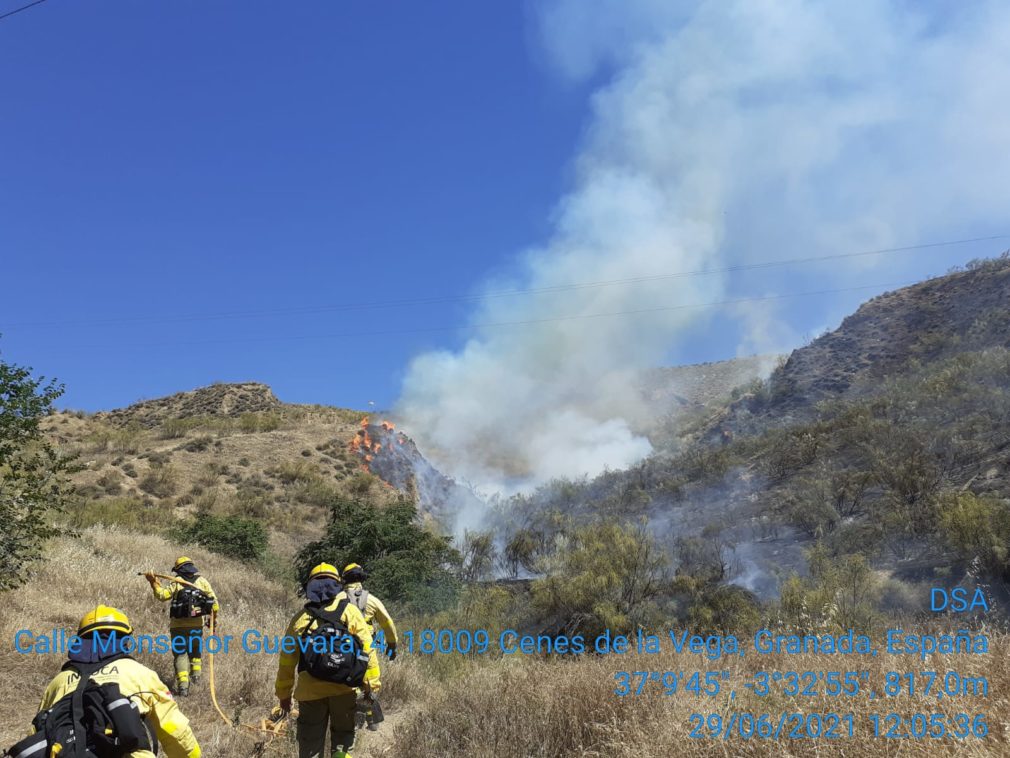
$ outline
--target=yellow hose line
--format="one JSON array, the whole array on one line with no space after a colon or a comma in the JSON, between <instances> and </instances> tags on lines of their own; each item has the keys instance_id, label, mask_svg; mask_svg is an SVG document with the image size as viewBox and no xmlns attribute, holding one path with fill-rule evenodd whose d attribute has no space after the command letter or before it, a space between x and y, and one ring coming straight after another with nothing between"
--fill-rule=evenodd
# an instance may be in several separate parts
<instances>
[{"instance_id":1,"label":"yellow hose line","mask_svg":"<svg viewBox=\"0 0 1010 758\"><path fill-rule=\"evenodd\" d=\"M215 709L228 726L233 726L232 722L224 713L220 707L217 700L216 695L214 673L214 654L208 651L207 657L208 661L208 676L210 696ZM210 635L214 636L216 629L216 614L212 612L210 623Z\"/></svg>"}]
</instances>

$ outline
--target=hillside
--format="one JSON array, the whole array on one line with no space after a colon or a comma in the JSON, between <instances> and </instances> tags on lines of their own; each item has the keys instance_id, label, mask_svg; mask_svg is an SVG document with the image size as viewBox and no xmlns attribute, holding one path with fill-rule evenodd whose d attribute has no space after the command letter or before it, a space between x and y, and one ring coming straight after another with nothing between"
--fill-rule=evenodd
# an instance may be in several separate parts
<instances>
[{"instance_id":1,"label":"hillside","mask_svg":"<svg viewBox=\"0 0 1010 758\"><path fill-rule=\"evenodd\" d=\"M772 374L763 394L742 399L728 408L719 428L736 433L769 425L781 425L814 417L818 402L862 398L876 393L885 381L907 374L917 366L925 366L957 354L999 347L1010 348L1010 260L1005 257L978 262L965 269L875 297L862 305L836 328L793 352Z\"/></svg>"},{"instance_id":2,"label":"hillside","mask_svg":"<svg viewBox=\"0 0 1010 758\"><path fill-rule=\"evenodd\" d=\"M783 357L776 355L759 355L706 363L656 368L643 373L640 385L640 393L658 415L686 409L696 409L727 400L734 390L755 380L767 377Z\"/></svg>"},{"instance_id":3,"label":"hillside","mask_svg":"<svg viewBox=\"0 0 1010 758\"><path fill-rule=\"evenodd\" d=\"M363 413L333 407L282 404L264 384L212 385L212 386L93 415L74 412L59 413L47 420L48 433L66 450L78 453L83 469L75 476L80 504L71 514L72 524L117 523L156 533L197 513L249 516L263 520L270 528L272 549L280 555L289 555L317 531L325 517L325 507L336 495L365 496L381 505L397 494L369 471L351 445L359 430Z\"/></svg>"},{"instance_id":4,"label":"hillside","mask_svg":"<svg viewBox=\"0 0 1010 758\"><path fill-rule=\"evenodd\" d=\"M364 497L382 503L402 493L415 501L424 516L448 525L455 511L473 501L474 495L434 468L410 439L387 422L370 421L363 412L317 405L298 405L281 402L266 384L252 383L217 384L99 413L61 412L47 420L47 431L66 450L79 453L84 468L74 477L81 503L72 515L72 524L116 523L156 532L199 513L249 516L261 519L270 527L272 550L288 556L320 528L327 503L338 496ZM707 364L656 369L643 375L640 392L658 420L700 410L728 396L732 389L765 373L775 359L761 356Z\"/></svg>"},{"instance_id":5,"label":"hillside","mask_svg":"<svg viewBox=\"0 0 1010 758\"><path fill-rule=\"evenodd\" d=\"M519 539L529 531L556 533L559 517L587 524L598 518L647 519L651 533L682 566L701 560L709 574L738 584L769 600L776 597L790 571L806 572L805 550L818 544L836 560L852 555L864 558L896 583L889 592L905 606L916 606L915 583L928 580L955 581L970 570L1003 582L1010 568L1004 545L1010 536L1010 258L1006 256L871 299L832 332L793 352L765 381L754 382L685 423L674 422L665 430L672 441L663 452L627 471L609 472L594 480L552 485L519 501L498 526L508 539Z\"/></svg>"}]
</instances>

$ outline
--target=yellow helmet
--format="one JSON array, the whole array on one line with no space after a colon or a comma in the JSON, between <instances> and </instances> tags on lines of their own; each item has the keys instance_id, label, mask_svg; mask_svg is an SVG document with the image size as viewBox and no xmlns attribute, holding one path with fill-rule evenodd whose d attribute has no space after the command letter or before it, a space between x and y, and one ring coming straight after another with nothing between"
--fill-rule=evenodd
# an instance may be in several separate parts
<instances>
[{"instance_id":1,"label":"yellow helmet","mask_svg":"<svg viewBox=\"0 0 1010 758\"><path fill-rule=\"evenodd\" d=\"M367 580L368 575L363 567L356 563L351 563L344 567L341 577L341 581L346 584L350 584L363 582Z\"/></svg>"},{"instance_id":2,"label":"yellow helmet","mask_svg":"<svg viewBox=\"0 0 1010 758\"><path fill-rule=\"evenodd\" d=\"M105 605L99 605L87 613L80 621L77 634L81 636L96 631L114 631L126 634L132 634L132 626L127 616L121 610Z\"/></svg>"},{"instance_id":3,"label":"yellow helmet","mask_svg":"<svg viewBox=\"0 0 1010 758\"><path fill-rule=\"evenodd\" d=\"M181 566L187 563L192 563L192 560L188 557L184 556L180 556L175 562L173 567L173 571L177 570Z\"/></svg>"},{"instance_id":4,"label":"yellow helmet","mask_svg":"<svg viewBox=\"0 0 1010 758\"><path fill-rule=\"evenodd\" d=\"M339 574L335 566L327 563L321 563L310 570L309 579L320 577L329 577L339 581Z\"/></svg>"}]
</instances>

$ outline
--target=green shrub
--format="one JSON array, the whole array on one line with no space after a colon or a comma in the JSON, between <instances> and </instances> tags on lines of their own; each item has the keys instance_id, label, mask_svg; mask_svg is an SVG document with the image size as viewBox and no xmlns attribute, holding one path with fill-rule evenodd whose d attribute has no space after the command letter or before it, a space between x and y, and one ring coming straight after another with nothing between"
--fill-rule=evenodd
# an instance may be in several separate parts
<instances>
[{"instance_id":1,"label":"green shrub","mask_svg":"<svg viewBox=\"0 0 1010 758\"><path fill-rule=\"evenodd\" d=\"M733 585L716 585L696 597L688 608L688 625L698 633L729 633L740 635L757 630L761 626L762 616L762 609L756 597L746 589Z\"/></svg>"},{"instance_id":2,"label":"green shrub","mask_svg":"<svg viewBox=\"0 0 1010 758\"><path fill-rule=\"evenodd\" d=\"M532 583L532 605L540 620L550 628L561 626L569 631L595 636L607 629L624 632L639 627L653 627L658 618L655 602L664 588L667 561L643 526L628 526L611 523L602 523L576 529L568 536L560 538L556 552L543 562L546 576Z\"/></svg>"},{"instance_id":3,"label":"green shrub","mask_svg":"<svg viewBox=\"0 0 1010 758\"><path fill-rule=\"evenodd\" d=\"M202 452L208 449L214 441L212 437L208 435L201 435L180 445L177 449L193 453Z\"/></svg>"},{"instance_id":4,"label":"green shrub","mask_svg":"<svg viewBox=\"0 0 1010 758\"><path fill-rule=\"evenodd\" d=\"M161 425L159 431L159 436L164 439L172 439L184 437L191 430L198 428L204 424L204 419L197 417L188 417L184 418L174 418L166 419Z\"/></svg>"},{"instance_id":5,"label":"green shrub","mask_svg":"<svg viewBox=\"0 0 1010 758\"><path fill-rule=\"evenodd\" d=\"M120 526L130 530L155 534L162 532L177 522L171 510L162 506L146 503L138 497L109 497L82 502L70 511L70 525L80 529L99 524L110 526Z\"/></svg>"},{"instance_id":6,"label":"green shrub","mask_svg":"<svg viewBox=\"0 0 1010 758\"><path fill-rule=\"evenodd\" d=\"M200 515L191 523L180 531L179 539L183 541L192 541L223 555L243 561L258 561L265 555L268 539L266 531L262 524L257 520L240 516L217 517L210 515Z\"/></svg>"},{"instance_id":7,"label":"green shrub","mask_svg":"<svg viewBox=\"0 0 1010 758\"><path fill-rule=\"evenodd\" d=\"M782 620L786 626L799 631L815 632L829 630L838 631L850 628L866 631L876 619L875 609L881 593L880 583L864 555L856 554L832 557L824 545L817 545L807 553L810 574L807 578L792 577L783 583L780 606Z\"/></svg>"},{"instance_id":8,"label":"green shrub","mask_svg":"<svg viewBox=\"0 0 1010 758\"><path fill-rule=\"evenodd\" d=\"M367 586L385 600L430 612L454 604L459 585L451 570L460 564L460 555L452 548L450 538L432 533L417 524L415 505L403 499L381 509L364 502L342 498L332 504L327 529L323 538L307 545L296 555L295 566L300 580L304 581L312 567L324 561L340 568L352 562L362 564L371 575Z\"/></svg>"},{"instance_id":9,"label":"green shrub","mask_svg":"<svg viewBox=\"0 0 1010 758\"><path fill-rule=\"evenodd\" d=\"M109 495L119 495L122 489L122 475L115 469L110 469L104 473L98 478L97 483L102 490Z\"/></svg>"},{"instance_id":10,"label":"green shrub","mask_svg":"<svg viewBox=\"0 0 1010 758\"><path fill-rule=\"evenodd\" d=\"M140 479L138 485L141 490L155 497L164 498L172 496L176 491L178 485L174 470L170 466L162 465L157 465L152 467L146 475Z\"/></svg>"},{"instance_id":11,"label":"green shrub","mask_svg":"<svg viewBox=\"0 0 1010 758\"><path fill-rule=\"evenodd\" d=\"M347 483L347 488L354 496L363 497L369 493L375 483L375 478L371 473L364 471L359 471L353 475Z\"/></svg>"},{"instance_id":12,"label":"green shrub","mask_svg":"<svg viewBox=\"0 0 1010 758\"><path fill-rule=\"evenodd\" d=\"M267 471L267 473L273 476L285 484L291 484L311 481L319 477L318 467L314 464L308 461L298 460L285 461Z\"/></svg>"},{"instance_id":13,"label":"green shrub","mask_svg":"<svg viewBox=\"0 0 1010 758\"><path fill-rule=\"evenodd\" d=\"M938 505L941 537L965 560L978 559L987 573L994 575L1005 575L1010 564L1010 506L1005 502L993 497L977 496L969 491L943 494Z\"/></svg>"}]
</instances>

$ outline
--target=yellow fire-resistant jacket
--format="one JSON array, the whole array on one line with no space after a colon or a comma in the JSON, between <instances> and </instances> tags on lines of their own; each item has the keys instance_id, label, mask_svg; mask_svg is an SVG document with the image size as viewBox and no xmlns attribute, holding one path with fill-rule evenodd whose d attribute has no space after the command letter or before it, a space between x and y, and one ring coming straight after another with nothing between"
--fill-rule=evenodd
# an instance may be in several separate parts
<instances>
[{"instance_id":1,"label":"yellow fire-resistant jacket","mask_svg":"<svg viewBox=\"0 0 1010 758\"><path fill-rule=\"evenodd\" d=\"M370 626L378 625L380 629L384 632L386 645L396 645L398 641L396 627L384 604L370 592L368 592L362 613L365 620ZM358 605L356 601L358 594L364 591L361 582L345 584L344 593L352 605Z\"/></svg>"},{"instance_id":2,"label":"yellow fire-resistant jacket","mask_svg":"<svg viewBox=\"0 0 1010 758\"><path fill-rule=\"evenodd\" d=\"M154 728L162 749L169 758L200 758L201 750L185 715L180 711L169 690L155 672L132 659L120 658L109 663L91 675L91 679L99 684L117 683L121 693L137 704L139 712ZM46 710L62 698L76 689L80 676L77 672L68 670L60 672L49 684L43 695L39 710ZM146 750L129 752L129 758L155 758L155 754Z\"/></svg>"},{"instance_id":3,"label":"yellow fire-resistant jacket","mask_svg":"<svg viewBox=\"0 0 1010 758\"><path fill-rule=\"evenodd\" d=\"M152 585L153 595L162 602L171 601L179 591L185 588L185 585L174 582L167 587L160 584ZM193 629L202 627L204 617L195 617L191 618L170 618L170 629ZM209 582L203 576L199 576L192 583L209 596L214 602L212 610L217 614L219 607L216 596Z\"/></svg>"},{"instance_id":4,"label":"yellow fire-resistant jacket","mask_svg":"<svg viewBox=\"0 0 1010 758\"><path fill-rule=\"evenodd\" d=\"M295 682L296 668L299 658L299 652L280 653L275 689L278 699L282 700L292 696L299 701L311 701L343 694L353 690L345 685L317 679L307 672L297 672L297 686ZM378 658L372 647L372 638L370 625L366 623L360 611L349 602L341 616L341 620L351 634L355 635L362 643L363 649L370 657L365 679L376 693L380 687ZM305 631L318 624L317 620L303 610L293 617L284 634L299 639ZM346 598L339 594L324 610L333 612L339 603Z\"/></svg>"}]
</instances>

